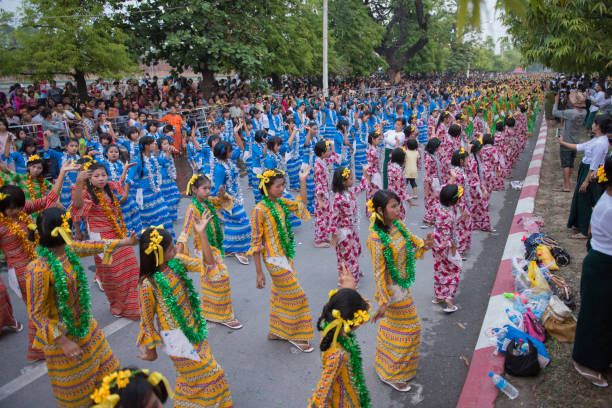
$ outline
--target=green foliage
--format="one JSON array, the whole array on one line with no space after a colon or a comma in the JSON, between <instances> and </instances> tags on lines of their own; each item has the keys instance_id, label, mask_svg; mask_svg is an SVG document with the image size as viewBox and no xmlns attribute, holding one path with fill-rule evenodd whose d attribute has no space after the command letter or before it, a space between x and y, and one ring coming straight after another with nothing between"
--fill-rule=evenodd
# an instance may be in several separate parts
<instances>
[{"instance_id":1,"label":"green foliage","mask_svg":"<svg viewBox=\"0 0 612 408\"><path fill-rule=\"evenodd\" d=\"M539 62L555 70L565 72L597 72L605 74L612 74L612 2L602 0L531 0L530 7L526 8L524 18L509 10L503 12L503 18L515 45L528 63Z\"/></svg>"},{"instance_id":2,"label":"green foliage","mask_svg":"<svg viewBox=\"0 0 612 408\"><path fill-rule=\"evenodd\" d=\"M28 76L34 79L48 79L58 74L74 76L82 94L85 76L89 74L111 77L119 77L137 68L126 47L127 36L104 15L105 8L115 2L90 0L86 1L72 0L57 1L49 0L25 0L18 19L19 25L11 34L13 41L10 49L6 49L7 43L2 41L2 62L0 72L4 75Z\"/></svg>"}]
</instances>

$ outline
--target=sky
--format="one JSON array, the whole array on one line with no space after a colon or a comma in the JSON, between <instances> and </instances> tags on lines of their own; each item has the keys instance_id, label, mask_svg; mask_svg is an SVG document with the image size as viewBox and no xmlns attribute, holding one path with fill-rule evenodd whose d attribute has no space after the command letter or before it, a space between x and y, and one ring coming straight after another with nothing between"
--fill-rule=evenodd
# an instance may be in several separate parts
<instances>
[{"instance_id":1,"label":"sky","mask_svg":"<svg viewBox=\"0 0 612 408\"><path fill-rule=\"evenodd\" d=\"M482 27L481 25L483 37L492 36L496 44L496 52L499 52L499 39L507 34L500 21L496 17L495 7L496 0L484 0L485 7L481 13ZM0 9L4 9L8 11L15 11L21 4L23 0L0 0Z\"/></svg>"}]
</instances>

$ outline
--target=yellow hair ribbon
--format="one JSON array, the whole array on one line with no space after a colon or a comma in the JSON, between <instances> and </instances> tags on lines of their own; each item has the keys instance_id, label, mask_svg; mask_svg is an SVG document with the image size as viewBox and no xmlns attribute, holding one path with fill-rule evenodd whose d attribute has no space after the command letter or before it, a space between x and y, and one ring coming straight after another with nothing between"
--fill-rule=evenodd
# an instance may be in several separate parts
<instances>
[{"instance_id":1,"label":"yellow hair ribbon","mask_svg":"<svg viewBox=\"0 0 612 408\"><path fill-rule=\"evenodd\" d=\"M155 255L156 263L156 267L163 263L164 255L164 251L161 245L163 238L159 233L157 229L152 230L149 237L150 241L148 247L144 250L145 254L149 255L153 252Z\"/></svg>"},{"instance_id":2,"label":"yellow hair ribbon","mask_svg":"<svg viewBox=\"0 0 612 408\"><path fill-rule=\"evenodd\" d=\"M32 155L28 158L28 163L39 160L41 160L40 156L39 156L36 154Z\"/></svg>"},{"instance_id":3,"label":"yellow hair ribbon","mask_svg":"<svg viewBox=\"0 0 612 408\"><path fill-rule=\"evenodd\" d=\"M97 162L94 160L92 160L88 162L83 165L83 169L86 170L88 170L91 165Z\"/></svg>"},{"instance_id":4,"label":"yellow hair ribbon","mask_svg":"<svg viewBox=\"0 0 612 408\"><path fill-rule=\"evenodd\" d=\"M461 186L458 186L458 190L455 196L455 198L459 199L460 198L462 197L464 190L465 189Z\"/></svg>"},{"instance_id":5,"label":"yellow hair ribbon","mask_svg":"<svg viewBox=\"0 0 612 408\"><path fill-rule=\"evenodd\" d=\"M329 291L328 300L338 292L338 289L333 289Z\"/></svg>"},{"instance_id":6,"label":"yellow hair ribbon","mask_svg":"<svg viewBox=\"0 0 612 408\"><path fill-rule=\"evenodd\" d=\"M72 233L69 222L71 215L69 210L62 215L62 222L61 226L54 228L51 232L51 237L57 237L59 234L63 238L64 242L69 245L72 245L72 241L71 237Z\"/></svg>"},{"instance_id":7,"label":"yellow hair ribbon","mask_svg":"<svg viewBox=\"0 0 612 408\"><path fill-rule=\"evenodd\" d=\"M325 141L326 146L326 150L329 150L330 149L330 145L331 145L330 141Z\"/></svg>"},{"instance_id":8,"label":"yellow hair ribbon","mask_svg":"<svg viewBox=\"0 0 612 408\"><path fill-rule=\"evenodd\" d=\"M600 166L599 168L598 166L597 173L598 181L599 183L603 183L608 181L608 178L604 168L604 166Z\"/></svg>"},{"instance_id":9,"label":"yellow hair ribbon","mask_svg":"<svg viewBox=\"0 0 612 408\"><path fill-rule=\"evenodd\" d=\"M0 193L0 201L1 201L9 197L9 195L4 193Z\"/></svg>"},{"instance_id":10,"label":"yellow hair ribbon","mask_svg":"<svg viewBox=\"0 0 612 408\"><path fill-rule=\"evenodd\" d=\"M351 171L349 167L345 167L342 173L342 177L346 180L348 180L350 176L351 172Z\"/></svg>"},{"instance_id":11,"label":"yellow hair ribbon","mask_svg":"<svg viewBox=\"0 0 612 408\"><path fill-rule=\"evenodd\" d=\"M349 333L351 331L351 327L356 327L366 322L371 318L367 310L359 310L354 313L353 319L349 320L345 320L341 315L340 311L336 309L332 310L333 321L329 323L323 332L321 337L325 338L328 333L332 330L334 330L334 334L332 342L330 347L332 347L336 342L341 329L343 329L345 333Z\"/></svg>"},{"instance_id":12,"label":"yellow hair ribbon","mask_svg":"<svg viewBox=\"0 0 612 408\"><path fill-rule=\"evenodd\" d=\"M482 137L480 138L476 139L482 144L483 144L483 138Z\"/></svg>"},{"instance_id":13,"label":"yellow hair ribbon","mask_svg":"<svg viewBox=\"0 0 612 408\"><path fill-rule=\"evenodd\" d=\"M459 151L459 152L461 155L465 154L465 149L462 147Z\"/></svg>"},{"instance_id":14,"label":"yellow hair ribbon","mask_svg":"<svg viewBox=\"0 0 612 408\"><path fill-rule=\"evenodd\" d=\"M265 171L264 170L263 174L257 174L257 178L261 180L258 187L262 190L265 196L268 196L267 187L266 189L266 184L270 182L270 178L276 176L277 173L273 170L270 169Z\"/></svg>"},{"instance_id":15,"label":"yellow hair ribbon","mask_svg":"<svg viewBox=\"0 0 612 408\"><path fill-rule=\"evenodd\" d=\"M188 183L186 189L185 193L186 195L190 195L191 193L191 188L199 176L198 174L193 174Z\"/></svg>"},{"instance_id":16,"label":"yellow hair ribbon","mask_svg":"<svg viewBox=\"0 0 612 408\"><path fill-rule=\"evenodd\" d=\"M148 375L148 381L151 385L156 386L161 382L163 383L170 398L174 399L174 394L172 388L171 388L169 383L165 376L159 372L155 371Z\"/></svg>"}]
</instances>

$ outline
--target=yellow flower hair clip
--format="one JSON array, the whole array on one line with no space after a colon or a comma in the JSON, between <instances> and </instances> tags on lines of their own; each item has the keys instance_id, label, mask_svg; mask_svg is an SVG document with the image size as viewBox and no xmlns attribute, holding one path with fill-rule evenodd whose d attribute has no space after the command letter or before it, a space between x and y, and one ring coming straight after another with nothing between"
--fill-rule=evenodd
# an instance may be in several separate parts
<instances>
[{"instance_id":1,"label":"yellow flower hair clip","mask_svg":"<svg viewBox=\"0 0 612 408\"><path fill-rule=\"evenodd\" d=\"M480 143L482 146L483 142L483 138L482 137L477 139Z\"/></svg>"},{"instance_id":2,"label":"yellow flower hair clip","mask_svg":"<svg viewBox=\"0 0 612 408\"><path fill-rule=\"evenodd\" d=\"M150 241L148 247L144 250L145 254L150 255L151 253L155 253L156 267L163 263L164 257L164 251L161 245L162 240L163 242L163 237L159 234L158 229L153 229L151 232L149 237Z\"/></svg>"},{"instance_id":3,"label":"yellow flower hair clip","mask_svg":"<svg viewBox=\"0 0 612 408\"><path fill-rule=\"evenodd\" d=\"M462 155L466 153L464 148L462 147L459 151L460 154Z\"/></svg>"},{"instance_id":4,"label":"yellow flower hair clip","mask_svg":"<svg viewBox=\"0 0 612 408\"><path fill-rule=\"evenodd\" d=\"M0 194L0 201L1 201L9 197L9 194L1 193Z\"/></svg>"},{"instance_id":5,"label":"yellow flower hair clip","mask_svg":"<svg viewBox=\"0 0 612 408\"><path fill-rule=\"evenodd\" d=\"M334 330L334 337L333 335L332 347L336 342L341 329L343 329L345 333L349 333L352 327L356 327L366 322L371 318L367 310L359 310L354 313L353 319L349 320L345 320L341 315L340 311L336 309L332 309L332 315L335 319L327 325L324 330L322 334L322 339L332 330Z\"/></svg>"},{"instance_id":6,"label":"yellow flower hair clip","mask_svg":"<svg viewBox=\"0 0 612 408\"><path fill-rule=\"evenodd\" d=\"M376 130L375 133L378 137L381 133L381 130L379 129L380 130Z\"/></svg>"},{"instance_id":7,"label":"yellow flower hair clip","mask_svg":"<svg viewBox=\"0 0 612 408\"><path fill-rule=\"evenodd\" d=\"M64 242L69 245L72 245L72 241L71 237L72 233L69 222L71 218L71 213L67 210L62 216L62 222L61 226L54 228L51 232L51 237L57 237L59 234L63 238Z\"/></svg>"},{"instance_id":8,"label":"yellow flower hair clip","mask_svg":"<svg viewBox=\"0 0 612 408\"><path fill-rule=\"evenodd\" d=\"M92 160L84 164L83 167L84 170L88 170L91 166L92 164L96 163L96 161L92 159Z\"/></svg>"},{"instance_id":9,"label":"yellow flower hair clip","mask_svg":"<svg viewBox=\"0 0 612 408\"><path fill-rule=\"evenodd\" d=\"M131 378L140 373L145 374L149 383L155 387L162 381L170 398L174 398L173 392L167 379L162 374L156 371L151 374L148 369L136 370L123 370L115 371L104 377L102 381L102 385L89 396L94 402L93 408L114 408L120 400L118 393L110 394L110 389L116 387L120 389L127 387Z\"/></svg>"},{"instance_id":10,"label":"yellow flower hair clip","mask_svg":"<svg viewBox=\"0 0 612 408\"><path fill-rule=\"evenodd\" d=\"M330 145L331 145L330 141L325 141L326 147L326 151L330 149Z\"/></svg>"},{"instance_id":11,"label":"yellow flower hair clip","mask_svg":"<svg viewBox=\"0 0 612 408\"><path fill-rule=\"evenodd\" d=\"M278 173L274 170L271 169L264 171L263 174L257 174L257 178L260 179L259 188L262 189L265 196L268 196L267 187L266 189L266 184L269 183L271 178L276 176L277 174Z\"/></svg>"},{"instance_id":12,"label":"yellow flower hair clip","mask_svg":"<svg viewBox=\"0 0 612 408\"><path fill-rule=\"evenodd\" d=\"M345 167L342 173L342 177L346 180L348 180L351 174L351 171L349 167Z\"/></svg>"},{"instance_id":13,"label":"yellow flower hair clip","mask_svg":"<svg viewBox=\"0 0 612 408\"><path fill-rule=\"evenodd\" d=\"M459 199L460 198L461 198L464 192L464 188L462 186L458 186L458 190L456 194L455 193L455 198Z\"/></svg>"},{"instance_id":14,"label":"yellow flower hair clip","mask_svg":"<svg viewBox=\"0 0 612 408\"><path fill-rule=\"evenodd\" d=\"M367 211L372 214L370 216L370 221L372 225L376 220L377 219L381 221L382 222L384 222L383 218L376 210L373 203L372 199L371 199L366 203Z\"/></svg>"},{"instance_id":15,"label":"yellow flower hair clip","mask_svg":"<svg viewBox=\"0 0 612 408\"><path fill-rule=\"evenodd\" d=\"M193 174L188 183L186 189L185 194L187 195L191 195L191 188L200 175L198 174Z\"/></svg>"},{"instance_id":16,"label":"yellow flower hair clip","mask_svg":"<svg viewBox=\"0 0 612 408\"><path fill-rule=\"evenodd\" d=\"M34 161L41 160L40 156L36 154L32 155L28 158L28 163L30 163Z\"/></svg>"},{"instance_id":17,"label":"yellow flower hair clip","mask_svg":"<svg viewBox=\"0 0 612 408\"><path fill-rule=\"evenodd\" d=\"M328 296L328 300L335 295L338 291L338 289L332 289L331 291L330 289Z\"/></svg>"},{"instance_id":18,"label":"yellow flower hair clip","mask_svg":"<svg viewBox=\"0 0 612 408\"><path fill-rule=\"evenodd\" d=\"M608 180L608 178L604 168L604 166L599 166L597 172L598 182L601 183L607 182Z\"/></svg>"}]
</instances>

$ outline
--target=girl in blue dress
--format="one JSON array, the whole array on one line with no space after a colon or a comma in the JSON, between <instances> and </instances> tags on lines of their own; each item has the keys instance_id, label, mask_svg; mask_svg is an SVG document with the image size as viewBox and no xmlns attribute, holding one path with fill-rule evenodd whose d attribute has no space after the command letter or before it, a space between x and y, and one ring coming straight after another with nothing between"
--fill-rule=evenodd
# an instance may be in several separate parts
<instances>
[{"instance_id":1,"label":"girl in blue dress","mask_svg":"<svg viewBox=\"0 0 612 408\"><path fill-rule=\"evenodd\" d=\"M337 126L337 130L334 139L334 145L335 153L340 156L340 163L335 163L335 168L340 167L347 167L351 168L353 150L351 136L352 136L349 131L349 123L343 119L338 122Z\"/></svg>"},{"instance_id":2,"label":"girl in blue dress","mask_svg":"<svg viewBox=\"0 0 612 408\"><path fill-rule=\"evenodd\" d=\"M161 191L167 206L169 215L172 222L176 221L178 217L178 206L181 196L176 181L177 174L171 150L174 149L167 138L163 137L157 140L159 151L159 153L156 158L160 166L162 177L162 182Z\"/></svg>"},{"instance_id":3,"label":"girl in blue dress","mask_svg":"<svg viewBox=\"0 0 612 408\"><path fill-rule=\"evenodd\" d=\"M168 210L167 206L161 191L162 183L162 179L161 166L153 153L155 140L149 136L143 136L140 140L139 154L135 159L136 164L130 168L126 182L126 189L128 189L128 195L133 190L135 200L140 210L141 222L144 229L162 224L166 230L173 232L173 225Z\"/></svg>"},{"instance_id":4,"label":"girl in blue dress","mask_svg":"<svg viewBox=\"0 0 612 408\"><path fill-rule=\"evenodd\" d=\"M139 132L137 128L133 127L129 127L126 131L126 135L125 138L122 138L117 141L117 144L124 147L128 152L131 161L135 160L139 157L140 151L139 136ZM154 138L151 136L147 136L149 137Z\"/></svg>"},{"instance_id":5,"label":"girl in blue dress","mask_svg":"<svg viewBox=\"0 0 612 408\"><path fill-rule=\"evenodd\" d=\"M265 130L256 131L250 146L251 155L250 160L250 166L247 170L249 173L249 177L252 177L253 181L252 187L254 195L255 203L258 203L261 199L261 194L258 187L257 179L257 175L263 173L262 164L266 148L265 142L266 134Z\"/></svg>"},{"instance_id":6,"label":"girl in blue dress","mask_svg":"<svg viewBox=\"0 0 612 408\"><path fill-rule=\"evenodd\" d=\"M65 152L60 152L53 149L49 149L49 146L46 134L43 134L44 138L44 145L43 158L47 159L50 158L57 163L57 168L63 167L66 162L72 160L75 164L80 158L77 152L78 152L78 140L74 139L70 139L66 145ZM61 191L60 200L65 209L71 205L71 197L72 187L76 181L78 175L78 171L71 171L66 174L63 182Z\"/></svg>"},{"instance_id":7,"label":"girl in blue dress","mask_svg":"<svg viewBox=\"0 0 612 408\"><path fill-rule=\"evenodd\" d=\"M28 158L32 155L36 153L37 146L36 141L32 138L26 138L23 142L19 151L10 153L8 158L3 156L4 161L8 163L12 162L14 165L15 173L19 174L24 175L26 174Z\"/></svg>"},{"instance_id":8,"label":"girl in blue dress","mask_svg":"<svg viewBox=\"0 0 612 408\"><path fill-rule=\"evenodd\" d=\"M335 101L330 101L327 109L324 110L325 116L325 121L323 131L322 133L326 140L335 140L336 128L339 121L338 116L336 105Z\"/></svg>"},{"instance_id":9,"label":"girl in blue dress","mask_svg":"<svg viewBox=\"0 0 612 408\"><path fill-rule=\"evenodd\" d=\"M115 144L107 146L105 158L101 161L108 170L109 181L121 183L121 178L127 176L127 170L135 164L132 163L126 167L120 159L120 154L119 147ZM130 197L129 194L122 196L118 194L118 198L119 202L126 226L129 231L134 231L138 233L142 230L142 226L140 218L140 211L133 197Z\"/></svg>"},{"instance_id":10,"label":"girl in blue dress","mask_svg":"<svg viewBox=\"0 0 612 408\"><path fill-rule=\"evenodd\" d=\"M251 230L249 220L243 206L244 202L239 180L239 172L234 162L241 154L240 149L233 150L231 143L224 141L219 141L213 150L216 161L213 172L213 188L212 195L217 196L220 186L224 186L227 193L234 198L232 210L230 211L221 208L221 213L225 222L224 235L224 241L223 245L227 256L235 256L240 263L244 265L248 265L249 261L245 254L250 248L251 236Z\"/></svg>"},{"instance_id":11,"label":"girl in blue dress","mask_svg":"<svg viewBox=\"0 0 612 408\"><path fill-rule=\"evenodd\" d=\"M299 143L300 153L300 157L302 161L301 167L309 166L309 172L306 180L307 194L307 208L310 213L314 212L315 197L314 166L315 155L314 154L314 146L320 139L318 124L313 120L306 128L306 134L301 138Z\"/></svg>"},{"instance_id":12,"label":"girl in blue dress","mask_svg":"<svg viewBox=\"0 0 612 408\"><path fill-rule=\"evenodd\" d=\"M371 113L367 110L361 113L361 117L358 116L359 112L355 112L355 129L354 127L355 143L354 161L355 165L355 180L360 181L363 176L363 168L367 162L366 151L368 134L373 127L370 126L370 121Z\"/></svg>"}]
</instances>

